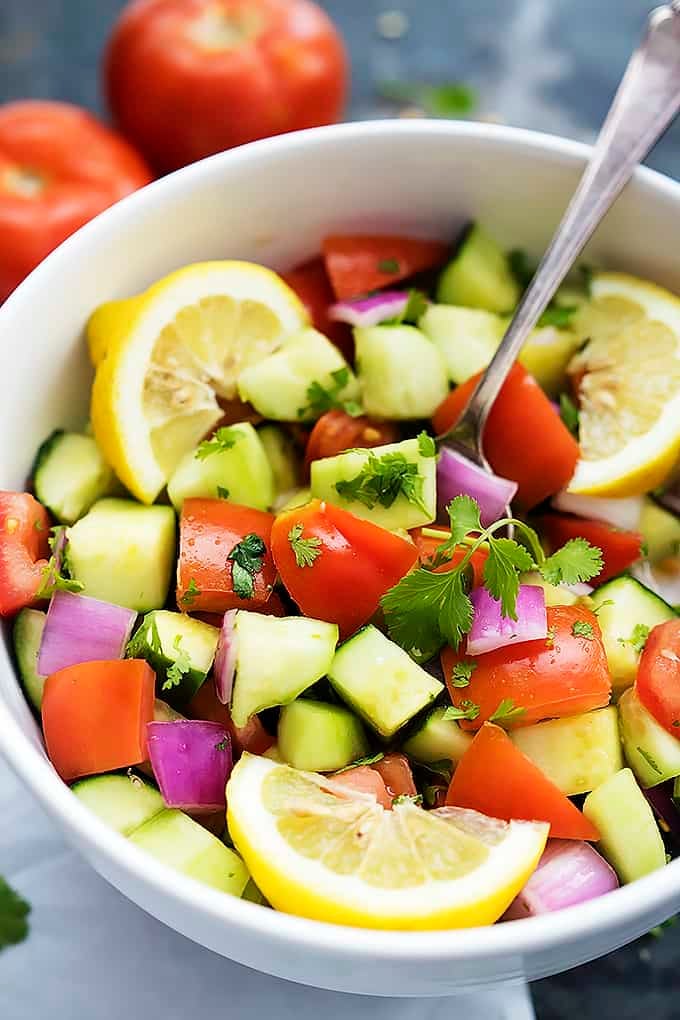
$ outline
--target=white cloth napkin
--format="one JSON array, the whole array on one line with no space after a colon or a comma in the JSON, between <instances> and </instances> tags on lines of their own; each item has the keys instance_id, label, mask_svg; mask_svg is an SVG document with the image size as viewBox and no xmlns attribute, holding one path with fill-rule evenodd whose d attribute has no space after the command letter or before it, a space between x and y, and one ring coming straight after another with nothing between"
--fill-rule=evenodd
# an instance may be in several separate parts
<instances>
[{"instance_id":1,"label":"white cloth napkin","mask_svg":"<svg viewBox=\"0 0 680 1020\"><path fill-rule=\"evenodd\" d=\"M0 872L31 904L29 939L0 953L0 1020L152 1020L182 1020L194 1016L249 1020L358 1020L446 1020L462 1015L468 1020L533 1020L533 1013L527 991L510 989L463 999L388 999L347 995L304 987L262 974L233 963L193 943L152 918L122 896L65 845L56 829L0 758Z\"/></svg>"}]
</instances>

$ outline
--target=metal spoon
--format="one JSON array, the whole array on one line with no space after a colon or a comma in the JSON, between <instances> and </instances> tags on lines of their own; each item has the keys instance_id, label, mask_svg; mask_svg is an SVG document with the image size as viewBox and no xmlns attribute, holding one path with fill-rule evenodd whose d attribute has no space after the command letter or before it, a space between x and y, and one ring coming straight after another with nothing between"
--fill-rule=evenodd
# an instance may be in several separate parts
<instances>
[{"instance_id":1,"label":"metal spoon","mask_svg":"<svg viewBox=\"0 0 680 1020\"><path fill-rule=\"evenodd\" d=\"M515 312L502 341L455 426L437 438L441 444L452 449L489 471L489 466L483 451L483 431L490 410L523 345L588 240L631 176L636 166L648 153L680 111L680 0L651 11L644 39L632 55L583 175L559 226Z\"/></svg>"}]
</instances>

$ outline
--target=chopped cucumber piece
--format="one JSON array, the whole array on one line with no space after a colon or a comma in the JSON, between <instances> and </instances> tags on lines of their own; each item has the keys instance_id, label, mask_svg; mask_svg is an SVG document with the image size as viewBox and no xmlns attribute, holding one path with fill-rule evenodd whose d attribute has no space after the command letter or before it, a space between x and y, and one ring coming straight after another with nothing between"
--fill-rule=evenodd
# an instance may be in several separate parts
<instances>
[{"instance_id":1,"label":"chopped cucumber piece","mask_svg":"<svg viewBox=\"0 0 680 1020\"><path fill-rule=\"evenodd\" d=\"M182 706L188 703L205 680L214 660L219 632L217 628L179 612L163 610L156 610L147 614L129 643L126 651L127 657L144 658L149 662L157 674L157 691L172 705Z\"/></svg>"},{"instance_id":2,"label":"chopped cucumber piece","mask_svg":"<svg viewBox=\"0 0 680 1020\"><path fill-rule=\"evenodd\" d=\"M519 356L519 360L525 368L530 373L549 396L556 397L565 387L567 375L567 367L573 355L579 348L584 339L570 329L559 329L553 326L546 326L532 331Z\"/></svg>"},{"instance_id":3,"label":"chopped cucumber piece","mask_svg":"<svg viewBox=\"0 0 680 1020\"><path fill-rule=\"evenodd\" d=\"M589 792L624 767L616 707L611 706L603 709L569 717L551 720L515 729L511 734L512 741L567 797Z\"/></svg>"},{"instance_id":4,"label":"chopped cucumber piece","mask_svg":"<svg viewBox=\"0 0 680 1020\"><path fill-rule=\"evenodd\" d=\"M622 575L596 589L591 596L592 606L597 613L612 680L612 687L615 694L619 694L634 682L638 664L646 633L655 626L676 617L675 611L657 595L634 578Z\"/></svg>"},{"instance_id":5,"label":"chopped cucumber piece","mask_svg":"<svg viewBox=\"0 0 680 1020\"><path fill-rule=\"evenodd\" d=\"M449 389L445 362L439 349L423 332L411 325L380 325L368 328L354 329L357 371L363 406L367 414L380 418L401 419L414 419L429 418L447 395Z\"/></svg>"},{"instance_id":6,"label":"chopped cucumber piece","mask_svg":"<svg viewBox=\"0 0 680 1020\"><path fill-rule=\"evenodd\" d=\"M642 704L634 688L629 688L621 697L618 704L622 739L625 756L638 781L643 788L650 788L668 779L680 776L680 741L665 730Z\"/></svg>"},{"instance_id":7,"label":"chopped cucumber piece","mask_svg":"<svg viewBox=\"0 0 680 1020\"><path fill-rule=\"evenodd\" d=\"M274 483L275 499L284 494L288 494L298 487L301 477L301 465L293 438L282 428L273 424L267 424L260 427L257 432L271 468Z\"/></svg>"},{"instance_id":8,"label":"chopped cucumber piece","mask_svg":"<svg viewBox=\"0 0 680 1020\"><path fill-rule=\"evenodd\" d=\"M327 673L333 658L338 638L338 625L302 617L280 618L239 609L235 618L236 664L231 707L231 715L236 726L244 726L250 717L264 709L287 704Z\"/></svg>"},{"instance_id":9,"label":"chopped cucumber piece","mask_svg":"<svg viewBox=\"0 0 680 1020\"><path fill-rule=\"evenodd\" d=\"M335 771L368 754L369 745L365 732L359 720L348 710L340 706L301 698L283 708L278 725L278 747L284 761L296 768L308 771L321 772Z\"/></svg>"},{"instance_id":10,"label":"chopped cucumber piece","mask_svg":"<svg viewBox=\"0 0 680 1020\"><path fill-rule=\"evenodd\" d=\"M335 654L328 675L334 690L383 738L390 738L406 723L435 699L443 689L443 685L413 661L403 649L391 641L374 626L368 625L344 643Z\"/></svg>"},{"instance_id":11,"label":"chopped cucumber piece","mask_svg":"<svg viewBox=\"0 0 680 1020\"><path fill-rule=\"evenodd\" d=\"M455 256L443 270L439 279L437 291L437 301L445 304L466 306L499 313L510 313L520 299L520 287L510 267L508 259L495 240L491 237L477 224L473 224L467 232Z\"/></svg>"},{"instance_id":12,"label":"chopped cucumber piece","mask_svg":"<svg viewBox=\"0 0 680 1020\"><path fill-rule=\"evenodd\" d=\"M37 672L37 662L39 650L46 618L46 614L38 610L25 608L20 611L14 623L12 633L14 651L21 680L29 700L39 712L41 708L43 691L46 678Z\"/></svg>"},{"instance_id":13,"label":"chopped cucumber piece","mask_svg":"<svg viewBox=\"0 0 680 1020\"><path fill-rule=\"evenodd\" d=\"M117 489L117 483L114 473L104 460L95 440L90 436L57 430L42 444L37 453L32 472L36 497L61 523L72 524L87 512L95 501Z\"/></svg>"},{"instance_id":14,"label":"chopped cucumber piece","mask_svg":"<svg viewBox=\"0 0 680 1020\"><path fill-rule=\"evenodd\" d=\"M411 734L402 746L403 751L416 761L426 764L449 759L455 767L472 742L472 734L461 729L455 720L445 719L446 707L440 707L432 710Z\"/></svg>"},{"instance_id":15,"label":"chopped cucumber piece","mask_svg":"<svg viewBox=\"0 0 680 1020\"><path fill-rule=\"evenodd\" d=\"M543 587L546 606L556 606L561 605L566 606L573 605L579 602L579 597L567 588L559 585L553 585L544 579L539 571L530 571L521 575L521 584Z\"/></svg>"},{"instance_id":16,"label":"chopped cucumber piece","mask_svg":"<svg viewBox=\"0 0 680 1020\"><path fill-rule=\"evenodd\" d=\"M445 360L449 378L458 385L487 367L493 356L505 331L506 323L504 319L493 313L480 309L441 304L430 304L418 323L419 327L440 350Z\"/></svg>"},{"instance_id":17,"label":"chopped cucumber piece","mask_svg":"<svg viewBox=\"0 0 680 1020\"><path fill-rule=\"evenodd\" d=\"M659 505L651 499L645 498L639 524L639 528L647 548L647 555L650 561L655 562L671 557L676 556L680 553L680 520L677 516Z\"/></svg>"},{"instance_id":18,"label":"chopped cucumber piece","mask_svg":"<svg viewBox=\"0 0 680 1020\"><path fill-rule=\"evenodd\" d=\"M272 505L274 498L274 481L272 469L259 434L249 422L242 422L219 431L220 441L199 445L196 450L188 452L180 461L168 483L168 496L179 513L185 499L193 497L204 498L224 498L241 505L265 511Z\"/></svg>"},{"instance_id":19,"label":"chopped cucumber piece","mask_svg":"<svg viewBox=\"0 0 680 1020\"><path fill-rule=\"evenodd\" d=\"M71 788L73 793L101 820L121 834L127 836L165 810L165 804L159 791L136 776L110 774L96 776L76 782Z\"/></svg>"},{"instance_id":20,"label":"chopped cucumber piece","mask_svg":"<svg viewBox=\"0 0 680 1020\"><path fill-rule=\"evenodd\" d=\"M241 399L250 402L263 417L281 421L313 421L329 407L320 408L314 398L318 386L329 392L336 401L356 400L359 392L357 380L340 352L322 333L310 328L290 337L277 352L245 368L238 377L238 388ZM322 397L319 390L315 396Z\"/></svg>"},{"instance_id":21,"label":"chopped cucumber piece","mask_svg":"<svg viewBox=\"0 0 680 1020\"><path fill-rule=\"evenodd\" d=\"M176 553L176 520L174 510L168 506L144 506L130 500L106 499L97 502L85 516L69 529L68 562L73 577L84 584L83 594L143 612L162 607L166 600Z\"/></svg>"},{"instance_id":22,"label":"chopped cucumber piece","mask_svg":"<svg viewBox=\"0 0 680 1020\"><path fill-rule=\"evenodd\" d=\"M629 768L623 768L587 796L583 806L583 813L598 828L600 835L599 849L616 871L622 883L631 882L665 865L666 861L664 845L651 808L636 782L632 772Z\"/></svg>"},{"instance_id":23,"label":"chopped cucumber piece","mask_svg":"<svg viewBox=\"0 0 680 1020\"><path fill-rule=\"evenodd\" d=\"M132 843L145 850L162 863L221 891L240 897L249 881L249 873L242 859L205 828L181 811L167 809L133 831L129 838Z\"/></svg>"},{"instance_id":24,"label":"chopped cucumber piece","mask_svg":"<svg viewBox=\"0 0 680 1020\"><path fill-rule=\"evenodd\" d=\"M337 505L388 530L409 529L432 522L436 515L436 456L422 456L417 438L385 445L370 450L353 449L332 457L314 461L311 466L311 496ZM415 478L416 492L406 496L402 488L377 494L370 484L371 478L392 483L400 474L408 479ZM347 487L346 482L354 482L353 486ZM365 485L364 480L369 482L368 491Z\"/></svg>"}]
</instances>

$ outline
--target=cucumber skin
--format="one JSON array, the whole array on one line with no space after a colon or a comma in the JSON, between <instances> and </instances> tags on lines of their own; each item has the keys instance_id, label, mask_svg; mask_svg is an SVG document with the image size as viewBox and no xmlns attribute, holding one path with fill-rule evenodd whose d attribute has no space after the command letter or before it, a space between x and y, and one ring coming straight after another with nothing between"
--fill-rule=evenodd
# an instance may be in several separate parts
<instances>
[{"instance_id":1,"label":"cucumber skin","mask_svg":"<svg viewBox=\"0 0 680 1020\"><path fill-rule=\"evenodd\" d=\"M14 652L19 672L26 694L34 708L40 713L44 685L47 678L37 673L37 660L43 631L46 619L46 613L30 608L24 608L19 613L14 622L12 630L12 637Z\"/></svg>"},{"instance_id":2,"label":"cucumber skin","mask_svg":"<svg viewBox=\"0 0 680 1020\"><path fill-rule=\"evenodd\" d=\"M118 484L112 470L105 462L93 437L56 429L40 446L36 455L31 473L37 499L46 506L60 523L72 524L86 513L97 500L116 491ZM59 495L55 495L55 478L49 479L45 477L51 468L53 460L58 459L66 463L59 463L57 472L59 484L63 481L63 489ZM89 460L86 476L82 475L83 464L76 462L84 457ZM62 449L67 443L69 447L66 458ZM67 475L67 464L71 460L70 469Z\"/></svg>"},{"instance_id":3,"label":"cucumber skin","mask_svg":"<svg viewBox=\"0 0 680 1020\"><path fill-rule=\"evenodd\" d=\"M624 767L619 729L619 723L616 706L609 707L564 718L550 720L515 729L510 735L513 742L565 795L572 796L590 792Z\"/></svg>"},{"instance_id":4,"label":"cucumber skin","mask_svg":"<svg viewBox=\"0 0 680 1020\"><path fill-rule=\"evenodd\" d=\"M211 668L219 635L217 628L181 613L163 610L155 610L146 614L127 646L126 657L145 658L154 670L157 678L157 693L174 708L184 708L204 683ZM185 637L188 630L205 637L206 641L213 644L212 656L206 668L192 665L188 672L183 673L179 684L166 688L162 687L167 679L167 672L177 659L165 650L161 639L161 652L153 647L151 636L154 621L159 613L177 618L177 635Z\"/></svg>"},{"instance_id":5,"label":"cucumber skin","mask_svg":"<svg viewBox=\"0 0 680 1020\"><path fill-rule=\"evenodd\" d=\"M437 302L447 304L468 306L502 314L510 313L520 299L520 287L511 270L507 257L497 243L477 224L472 224L467 231L455 256L442 271L437 287Z\"/></svg>"},{"instance_id":6,"label":"cucumber skin","mask_svg":"<svg viewBox=\"0 0 680 1020\"><path fill-rule=\"evenodd\" d=\"M131 778L127 775L109 774L85 778L74 783L71 787L73 794L104 822L125 837L166 809L162 796L156 788L136 777Z\"/></svg>"},{"instance_id":7,"label":"cucumber skin","mask_svg":"<svg viewBox=\"0 0 680 1020\"><path fill-rule=\"evenodd\" d=\"M636 624L643 624L652 628L658 624L677 618L677 613L658 596L635 579L627 575L622 575L604 583L590 597L592 606L597 612L610 671L614 695L618 695L631 686L635 679L640 656L630 644L625 643L630 637ZM612 600L612 605L602 605L608 600ZM632 599L634 608L627 603Z\"/></svg>"},{"instance_id":8,"label":"cucumber skin","mask_svg":"<svg viewBox=\"0 0 680 1020\"><path fill-rule=\"evenodd\" d=\"M369 750L369 744L360 721L345 707L300 698L282 709L278 727L278 749L283 760L294 768L314 772L328 772L343 768L366 755Z\"/></svg>"},{"instance_id":9,"label":"cucumber skin","mask_svg":"<svg viewBox=\"0 0 680 1020\"><path fill-rule=\"evenodd\" d=\"M665 865L666 861L665 848L651 808L637 784L630 769L625 767L587 796L583 806L583 814L598 828L601 837L598 848L616 871L621 882L629 883Z\"/></svg>"},{"instance_id":10,"label":"cucumber skin","mask_svg":"<svg viewBox=\"0 0 680 1020\"><path fill-rule=\"evenodd\" d=\"M621 732L625 756L638 781L643 788L653 787L667 780L680 776L680 741L666 731L641 703L634 688L629 688L621 697L618 704ZM641 751L646 752L647 758Z\"/></svg>"}]
</instances>

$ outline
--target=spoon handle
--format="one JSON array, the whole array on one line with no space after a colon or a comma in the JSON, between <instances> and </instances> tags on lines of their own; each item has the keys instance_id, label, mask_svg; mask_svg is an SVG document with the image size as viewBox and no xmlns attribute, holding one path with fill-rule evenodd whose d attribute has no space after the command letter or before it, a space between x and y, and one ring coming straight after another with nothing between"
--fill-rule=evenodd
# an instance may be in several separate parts
<instances>
[{"instance_id":1,"label":"spoon handle","mask_svg":"<svg viewBox=\"0 0 680 1020\"><path fill-rule=\"evenodd\" d=\"M680 110L680 0L674 0L670 5L657 8L650 15L645 37L631 58L593 150L591 158L559 226L537 269L494 356L455 429L456 434L473 437L477 456L483 459L482 442L483 428L492 405L527 338L588 240L629 179L638 163L644 158Z\"/></svg>"}]
</instances>

